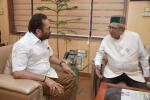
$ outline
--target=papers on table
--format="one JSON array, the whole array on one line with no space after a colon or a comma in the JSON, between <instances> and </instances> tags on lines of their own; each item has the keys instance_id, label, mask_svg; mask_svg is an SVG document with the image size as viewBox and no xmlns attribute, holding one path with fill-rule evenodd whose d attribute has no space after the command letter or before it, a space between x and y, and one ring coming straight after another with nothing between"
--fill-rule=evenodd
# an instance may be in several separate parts
<instances>
[{"instance_id":1,"label":"papers on table","mask_svg":"<svg viewBox=\"0 0 150 100\"><path fill-rule=\"evenodd\" d=\"M146 92L137 91L125 89L122 89L121 92L121 100L150 100L150 93Z\"/></svg>"}]
</instances>

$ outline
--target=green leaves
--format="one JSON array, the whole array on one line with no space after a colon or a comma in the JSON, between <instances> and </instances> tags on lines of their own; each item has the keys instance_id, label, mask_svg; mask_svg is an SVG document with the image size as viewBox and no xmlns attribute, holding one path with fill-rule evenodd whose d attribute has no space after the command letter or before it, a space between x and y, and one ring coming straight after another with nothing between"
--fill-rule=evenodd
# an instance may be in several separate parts
<instances>
[{"instance_id":1,"label":"green leaves","mask_svg":"<svg viewBox=\"0 0 150 100\"><path fill-rule=\"evenodd\" d=\"M48 20L54 24L58 22L51 19Z\"/></svg>"},{"instance_id":2,"label":"green leaves","mask_svg":"<svg viewBox=\"0 0 150 100\"><path fill-rule=\"evenodd\" d=\"M73 33L71 34L77 34L77 32L69 29L67 29L62 31L65 31L69 34Z\"/></svg>"},{"instance_id":3,"label":"green leaves","mask_svg":"<svg viewBox=\"0 0 150 100\"><path fill-rule=\"evenodd\" d=\"M64 25L77 21L81 20L81 18L76 18L78 19L74 19L64 20L62 22L62 20L57 23L60 25Z\"/></svg>"},{"instance_id":4,"label":"green leaves","mask_svg":"<svg viewBox=\"0 0 150 100\"><path fill-rule=\"evenodd\" d=\"M56 17L55 19L49 19L50 22L55 25L56 28L57 26L56 31L61 34L66 38L67 38L67 40L71 40L67 37L66 36L66 34L77 34L77 32L68 28L69 27L65 28L65 26L62 30L62 27L70 23L73 23L81 20L81 18L72 19L64 20L60 20L60 16L59 16L61 12L65 11L69 11L73 10L78 9L78 6L71 6L69 5L70 1L71 0L49 0L48 3L50 3L50 6L45 6L37 7L37 10L42 11L47 11L45 10L52 11L55 13Z\"/></svg>"},{"instance_id":5,"label":"green leaves","mask_svg":"<svg viewBox=\"0 0 150 100\"><path fill-rule=\"evenodd\" d=\"M43 11L46 10L50 10L56 12L57 12L57 10L50 8L46 6L40 6L42 7L37 7L37 10Z\"/></svg>"}]
</instances>

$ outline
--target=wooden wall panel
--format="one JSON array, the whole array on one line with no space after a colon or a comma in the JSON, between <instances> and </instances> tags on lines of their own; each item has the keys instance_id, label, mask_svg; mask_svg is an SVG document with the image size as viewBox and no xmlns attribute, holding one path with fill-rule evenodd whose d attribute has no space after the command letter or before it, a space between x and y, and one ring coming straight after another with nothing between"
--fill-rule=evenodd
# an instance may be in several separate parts
<instances>
[{"instance_id":1,"label":"wooden wall panel","mask_svg":"<svg viewBox=\"0 0 150 100\"><path fill-rule=\"evenodd\" d=\"M117 3L115 2L120 3L121 3L125 0L94 0L95 2L99 2L99 1L104 2L113 3Z\"/></svg>"},{"instance_id":2,"label":"wooden wall panel","mask_svg":"<svg viewBox=\"0 0 150 100\"><path fill-rule=\"evenodd\" d=\"M8 10L8 7L7 0L0 0L0 9L3 10L3 14L0 14L0 23L1 37L1 41L2 43L6 43L6 45L9 41L9 25L8 12L7 14Z\"/></svg>"},{"instance_id":3,"label":"wooden wall panel","mask_svg":"<svg viewBox=\"0 0 150 100\"><path fill-rule=\"evenodd\" d=\"M9 44L13 44L21 38L21 36L17 35L10 35L9 38Z\"/></svg>"},{"instance_id":4,"label":"wooden wall panel","mask_svg":"<svg viewBox=\"0 0 150 100\"><path fill-rule=\"evenodd\" d=\"M89 62L90 62L88 74L89 73L93 72L92 71L92 61L95 57L96 53L99 48L101 41L102 40L90 40L90 44L89 51L90 52L89 57Z\"/></svg>"},{"instance_id":5,"label":"wooden wall panel","mask_svg":"<svg viewBox=\"0 0 150 100\"><path fill-rule=\"evenodd\" d=\"M133 31L138 32L140 35L144 43L145 44L146 44L150 45L150 17L146 17L142 16L144 15L144 8L146 7L150 7L150 1L140 1L138 2L130 2L129 7L128 17L127 24L127 29Z\"/></svg>"}]
</instances>

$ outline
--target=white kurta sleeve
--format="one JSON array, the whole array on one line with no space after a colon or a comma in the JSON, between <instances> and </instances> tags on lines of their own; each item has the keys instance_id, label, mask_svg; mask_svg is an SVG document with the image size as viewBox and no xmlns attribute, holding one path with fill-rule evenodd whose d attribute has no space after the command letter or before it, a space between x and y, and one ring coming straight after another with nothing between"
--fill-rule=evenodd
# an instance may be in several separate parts
<instances>
[{"instance_id":1,"label":"white kurta sleeve","mask_svg":"<svg viewBox=\"0 0 150 100\"><path fill-rule=\"evenodd\" d=\"M21 44L16 44L13 46L12 55L12 70L13 72L18 71L25 70L27 66L28 59L28 55L29 51L26 47Z\"/></svg>"},{"instance_id":2,"label":"white kurta sleeve","mask_svg":"<svg viewBox=\"0 0 150 100\"><path fill-rule=\"evenodd\" d=\"M95 60L94 58L95 65L101 65L102 63L103 58L105 55L105 49L104 40L103 40L97 52L96 53Z\"/></svg>"},{"instance_id":3,"label":"white kurta sleeve","mask_svg":"<svg viewBox=\"0 0 150 100\"><path fill-rule=\"evenodd\" d=\"M148 58L148 53L147 53L145 48L144 47L143 43L140 37L139 38L138 42L139 41L138 43L139 47L139 60L141 64L143 71L144 77L150 77L150 73L149 70L150 68L148 60L149 56Z\"/></svg>"}]
</instances>

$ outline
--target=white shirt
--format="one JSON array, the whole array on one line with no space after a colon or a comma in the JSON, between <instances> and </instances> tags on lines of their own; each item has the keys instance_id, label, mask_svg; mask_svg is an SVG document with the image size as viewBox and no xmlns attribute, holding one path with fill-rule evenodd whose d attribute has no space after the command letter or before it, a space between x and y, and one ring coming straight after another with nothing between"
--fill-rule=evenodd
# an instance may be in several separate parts
<instances>
[{"instance_id":1,"label":"white shirt","mask_svg":"<svg viewBox=\"0 0 150 100\"><path fill-rule=\"evenodd\" d=\"M149 70L148 55L141 40L139 35L137 33L129 31L124 31L123 35L121 36L119 40L117 40L113 38L109 35L108 35L104 38L98 51L97 52L95 59L95 65L101 65L103 57L106 56L107 56L108 60L108 62L106 66L105 65L104 73L104 77L109 78L117 77L118 76L124 73L125 73L131 78L134 80L142 82L146 82L145 81L144 77L149 77ZM141 66L143 70L143 75L139 65L139 61L141 64Z\"/></svg>"},{"instance_id":2,"label":"white shirt","mask_svg":"<svg viewBox=\"0 0 150 100\"><path fill-rule=\"evenodd\" d=\"M33 73L45 75L52 78L58 78L56 71L50 66L49 57L53 55L53 51L49 45L48 44L48 39L42 41L36 37L33 33L29 32L27 32L21 39L14 44L12 52L12 70L13 72L18 71L25 70Z\"/></svg>"}]
</instances>

